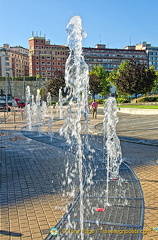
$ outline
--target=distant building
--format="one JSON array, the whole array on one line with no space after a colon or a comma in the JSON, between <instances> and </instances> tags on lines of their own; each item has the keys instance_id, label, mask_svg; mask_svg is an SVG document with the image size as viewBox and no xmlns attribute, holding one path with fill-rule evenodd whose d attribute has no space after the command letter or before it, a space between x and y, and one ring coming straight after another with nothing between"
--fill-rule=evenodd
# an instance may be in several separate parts
<instances>
[{"instance_id":1,"label":"distant building","mask_svg":"<svg viewBox=\"0 0 158 240\"><path fill-rule=\"evenodd\" d=\"M60 70L65 73L65 65L67 58L69 54L69 48L64 45L51 45L49 40L47 40L43 37L34 36L29 39L29 76L41 75L43 79L47 80L51 78L55 70ZM110 71L113 69L118 69L122 61L133 59L133 58L137 60L141 63L148 65L148 59L146 51L142 49L138 50L135 49L135 46L128 46L123 49L112 49L106 48L106 44L97 44L94 48L88 47L90 48L83 47L83 53L85 60L89 67L89 70L92 70L94 66L99 65L103 65L104 68Z\"/></svg>"},{"instance_id":2,"label":"distant building","mask_svg":"<svg viewBox=\"0 0 158 240\"><path fill-rule=\"evenodd\" d=\"M0 47L0 76L8 76L12 77L23 76L28 76L29 74L28 53L28 49L24 48L20 46L12 47L11 48L9 44L3 44L3 47Z\"/></svg>"},{"instance_id":3,"label":"distant building","mask_svg":"<svg viewBox=\"0 0 158 240\"><path fill-rule=\"evenodd\" d=\"M126 49L114 49L106 48L106 45L102 44L98 44L94 47L96 48L83 48L83 53L85 57L85 60L89 66L89 69L92 70L94 66L99 65L103 65L104 68L110 71L113 69L118 69L122 61L133 59L135 59L141 63L146 63L144 64L148 65L148 60L147 55L145 50L137 50L136 51L135 46L128 46L124 48Z\"/></svg>"},{"instance_id":4,"label":"distant building","mask_svg":"<svg viewBox=\"0 0 158 240\"><path fill-rule=\"evenodd\" d=\"M147 44L145 41L140 44L136 45L136 50L145 50L147 52L148 60L149 67L152 66L153 66L155 70L158 70L158 47L155 47L150 44Z\"/></svg>"},{"instance_id":5,"label":"distant building","mask_svg":"<svg viewBox=\"0 0 158 240\"><path fill-rule=\"evenodd\" d=\"M63 72L65 72L65 63L67 59L69 50L67 46L61 45L52 45L50 44L50 40L46 40L45 37L41 37L36 36L29 38L29 76L41 75L43 79L47 80L51 78L54 72L54 71L59 70Z\"/></svg>"}]
</instances>

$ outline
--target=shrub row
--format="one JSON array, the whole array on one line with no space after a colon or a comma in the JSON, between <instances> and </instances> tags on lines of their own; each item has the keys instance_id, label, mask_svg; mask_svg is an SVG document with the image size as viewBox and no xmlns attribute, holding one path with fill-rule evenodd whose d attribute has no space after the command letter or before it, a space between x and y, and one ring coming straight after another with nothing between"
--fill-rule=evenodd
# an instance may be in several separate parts
<instances>
[{"instance_id":1,"label":"shrub row","mask_svg":"<svg viewBox=\"0 0 158 240\"><path fill-rule=\"evenodd\" d=\"M127 97L119 97L121 98L116 98L117 103L130 103L130 99Z\"/></svg>"},{"instance_id":2,"label":"shrub row","mask_svg":"<svg viewBox=\"0 0 158 240\"><path fill-rule=\"evenodd\" d=\"M144 97L140 99L137 100L137 102L157 102L158 101L158 97L154 96L156 97L152 96L154 97Z\"/></svg>"},{"instance_id":3,"label":"shrub row","mask_svg":"<svg viewBox=\"0 0 158 240\"><path fill-rule=\"evenodd\" d=\"M25 76L25 81L36 81L36 76ZM12 80L15 81L24 81L24 77L12 77L14 78L10 77L9 78L11 82ZM0 81L5 81L6 79L6 77L0 76Z\"/></svg>"},{"instance_id":4,"label":"shrub row","mask_svg":"<svg viewBox=\"0 0 158 240\"><path fill-rule=\"evenodd\" d=\"M96 102L99 104L104 104L105 103L107 99L96 99ZM89 102L87 103L92 104L93 100L92 101L91 99L87 101Z\"/></svg>"}]
</instances>

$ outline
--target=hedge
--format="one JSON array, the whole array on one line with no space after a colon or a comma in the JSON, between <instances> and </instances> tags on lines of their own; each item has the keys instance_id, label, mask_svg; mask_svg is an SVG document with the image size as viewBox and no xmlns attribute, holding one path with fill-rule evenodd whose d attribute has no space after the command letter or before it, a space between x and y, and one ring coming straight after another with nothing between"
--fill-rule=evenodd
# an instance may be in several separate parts
<instances>
[{"instance_id":1,"label":"hedge","mask_svg":"<svg viewBox=\"0 0 158 240\"><path fill-rule=\"evenodd\" d=\"M25 76L25 81L39 81L39 79L36 79L36 76ZM10 81L24 81L24 77L12 77L14 78L10 77L9 76ZM5 81L6 79L6 77L0 76L0 81Z\"/></svg>"}]
</instances>

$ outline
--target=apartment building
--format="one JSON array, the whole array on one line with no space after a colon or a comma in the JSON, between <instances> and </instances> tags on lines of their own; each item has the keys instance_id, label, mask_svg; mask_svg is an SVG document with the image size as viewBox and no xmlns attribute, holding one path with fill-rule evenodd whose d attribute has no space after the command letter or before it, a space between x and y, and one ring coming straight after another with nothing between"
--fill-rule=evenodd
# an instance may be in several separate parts
<instances>
[{"instance_id":1,"label":"apartment building","mask_svg":"<svg viewBox=\"0 0 158 240\"><path fill-rule=\"evenodd\" d=\"M63 45L52 45L50 44L50 40L46 40L45 37L41 37L35 36L37 37L33 37L29 38L29 76L41 75L43 79L47 80L51 78L54 72L54 71L59 70L63 72L65 72L65 65L68 55L68 47Z\"/></svg>"},{"instance_id":2,"label":"apartment building","mask_svg":"<svg viewBox=\"0 0 158 240\"><path fill-rule=\"evenodd\" d=\"M11 48L9 44L3 44L3 47L0 47L0 76L8 76L13 77L24 76L28 76L29 74L29 66L28 59L29 61L28 54L29 50L20 46L12 47Z\"/></svg>"},{"instance_id":3,"label":"apartment building","mask_svg":"<svg viewBox=\"0 0 158 240\"><path fill-rule=\"evenodd\" d=\"M129 60L134 58L135 59L141 63L146 63L144 64L148 65L148 60L147 55L145 50L137 50L136 51L135 46L128 46L123 49L114 49L106 48L106 45L102 44L98 44L94 47L96 48L83 48L83 52L85 59L85 60L89 66L89 69L92 70L94 66L99 65L103 65L104 68L110 71L113 69L118 69L122 61Z\"/></svg>"},{"instance_id":4,"label":"apartment building","mask_svg":"<svg viewBox=\"0 0 158 240\"><path fill-rule=\"evenodd\" d=\"M49 40L47 40L43 37L34 36L29 39L29 76L41 75L43 79L48 80L52 76L54 71L57 70L65 71L65 65L67 58L69 54L69 48L64 45L51 45ZM104 68L110 71L113 69L118 69L122 61L126 60L135 59L141 63L148 65L148 59L147 55L146 50L142 49L136 50L136 46L128 46L123 49L114 49L106 48L106 44L98 44L93 48L87 48L83 47L83 53L85 60L89 67L89 70L92 70L94 66L99 65L103 65Z\"/></svg>"},{"instance_id":5,"label":"apartment building","mask_svg":"<svg viewBox=\"0 0 158 240\"><path fill-rule=\"evenodd\" d=\"M145 42L140 43L142 44L137 44L136 46L136 50L145 50L147 54L148 58L148 61L149 67L152 66L153 66L155 70L158 70L158 47L155 47L150 44L148 44L148 43L144 41Z\"/></svg>"}]
</instances>

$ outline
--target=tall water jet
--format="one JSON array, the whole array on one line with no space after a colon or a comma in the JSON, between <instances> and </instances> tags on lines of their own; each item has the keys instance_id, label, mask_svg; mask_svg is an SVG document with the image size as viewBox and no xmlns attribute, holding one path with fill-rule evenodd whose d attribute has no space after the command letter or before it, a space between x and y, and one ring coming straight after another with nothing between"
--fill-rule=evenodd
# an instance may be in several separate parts
<instances>
[{"instance_id":1,"label":"tall water jet","mask_svg":"<svg viewBox=\"0 0 158 240\"><path fill-rule=\"evenodd\" d=\"M38 127L38 132L40 136L41 134L41 128L42 120L41 105L41 98L40 91L41 90L37 89L36 102L36 109L37 107L36 115L36 119L38 120L36 120Z\"/></svg>"},{"instance_id":2,"label":"tall water jet","mask_svg":"<svg viewBox=\"0 0 158 240\"><path fill-rule=\"evenodd\" d=\"M68 33L68 44L70 52L69 56L66 62L65 78L66 88L69 89L69 93L67 96L67 100L69 101L69 105L67 109L68 116L63 126L60 131L61 134L65 136L69 143L73 142L76 146L76 162L77 164L80 182L80 229L83 230L83 165L82 161L84 157L82 140L81 135L81 123L82 109L88 109L84 107L88 105L88 86L89 82L88 75L89 71L88 70L88 66L85 62L82 53L82 39L86 37L86 33L82 27L81 20L80 16L74 16L68 24L66 29ZM81 240L85 239L84 238L82 231L81 232ZM76 104L72 101L76 99ZM69 179L69 184L73 180Z\"/></svg>"},{"instance_id":3,"label":"tall water jet","mask_svg":"<svg viewBox=\"0 0 158 240\"><path fill-rule=\"evenodd\" d=\"M59 114L61 120L63 117L63 107L62 109L63 102L62 91L60 87L59 92L59 100L58 100L60 112L59 111L60 116Z\"/></svg>"},{"instance_id":4,"label":"tall water jet","mask_svg":"<svg viewBox=\"0 0 158 240\"><path fill-rule=\"evenodd\" d=\"M53 124L53 117L54 119L53 114L51 109L50 117L48 121L48 134L50 137L50 141L52 141L53 134L52 130Z\"/></svg>"},{"instance_id":5,"label":"tall water jet","mask_svg":"<svg viewBox=\"0 0 158 240\"><path fill-rule=\"evenodd\" d=\"M120 143L120 141L116 133L116 125L118 121L117 112L118 111L116 101L114 97L109 97L105 104L104 111L103 130L104 128L104 139L106 139L105 145L106 153L106 162L107 180L106 191L106 202L107 206L109 204L108 200L109 182L110 180L114 180L118 179L119 173L119 168L121 164L122 160L122 153Z\"/></svg>"},{"instance_id":6,"label":"tall water jet","mask_svg":"<svg viewBox=\"0 0 158 240\"><path fill-rule=\"evenodd\" d=\"M31 99L30 88L28 85L26 88L26 110L27 122L28 130L31 131L32 129L32 118L31 103Z\"/></svg>"},{"instance_id":7,"label":"tall water jet","mask_svg":"<svg viewBox=\"0 0 158 240\"><path fill-rule=\"evenodd\" d=\"M51 104L51 95L49 91L47 94L47 106L50 106Z\"/></svg>"}]
</instances>

